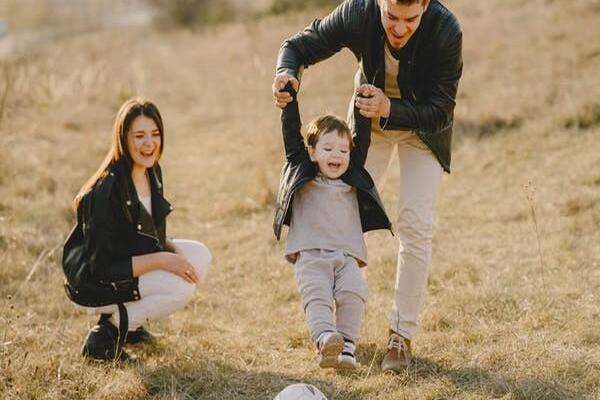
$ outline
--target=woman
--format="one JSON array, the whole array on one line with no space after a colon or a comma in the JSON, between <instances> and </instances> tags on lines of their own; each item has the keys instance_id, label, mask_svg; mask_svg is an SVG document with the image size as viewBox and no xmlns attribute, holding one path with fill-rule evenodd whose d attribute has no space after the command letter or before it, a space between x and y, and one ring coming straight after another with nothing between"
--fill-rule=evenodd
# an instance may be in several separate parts
<instances>
[{"instance_id":1,"label":"woman","mask_svg":"<svg viewBox=\"0 0 600 400\"><path fill-rule=\"evenodd\" d=\"M74 207L77 213L77 223L65 244L63 256L63 267L67 280L65 287L70 300L87 307L89 313L100 314L100 319L87 335L82 350L83 356L97 360L125 360L129 356L121 349L124 344L151 340L152 336L141 326L145 321L158 319L184 307L191 299L196 284L205 274L211 259L210 251L201 243L188 240L166 240L166 218L172 208L163 196L162 174L158 162L164 148L164 133L162 119L155 104L135 97L123 104L117 114L114 124L112 146L99 168L83 186L74 200Z\"/></svg>"}]
</instances>

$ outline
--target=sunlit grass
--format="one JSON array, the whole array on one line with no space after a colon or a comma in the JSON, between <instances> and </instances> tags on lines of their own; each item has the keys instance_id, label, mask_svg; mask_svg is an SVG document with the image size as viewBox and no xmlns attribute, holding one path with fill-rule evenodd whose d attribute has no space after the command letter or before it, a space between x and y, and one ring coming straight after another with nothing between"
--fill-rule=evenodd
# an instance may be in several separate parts
<instances>
[{"instance_id":1,"label":"sunlit grass","mask_svg":"<svg viewBox=\"0 0 600 400\"><path fill-rule=\"evenodd\" d=\"M385 350L387 319L395 276L396 241L383 231L368 235L370 266L365 270L371 291L357 356L362 366L352 375L340 375L318 368L297 297L292 270L283 258L283 245L272 236L272 197L277 188L282 154L278 111L272 105L270 86L279 43L313 19L311 12L213 28L203 33L135 31L98 32L44 46L28 56L3 66L0 87L9 87L0 123L0 359L0 398L189 399L269 399L290 382L313 382L331 399L596 399L600 385L600 188L599 127L595 120L600 89L599 7L585 0L536 2L455 0L447 2L461 20L464 32L465 71L457 103L453 174L444 178L436 215L433 266L419 335L414 343L416 366L401 376L382 375L379 365ZM124 98L137 93L156 101L165 119L166 137L163 165L167 198L176 206L169 219L169 236L205 241L214 255L214 267L187 309L149 328L163 334L157 347L134 349L140 363L120 367L87 365L78 354L85 332L94 322L68 301L61 287L60 246L74 219L69 203L81 184L96 168L107 149L113 115ZM345 116L355 65L353 57L347 52L305 71L300 100L304 121L328 111ZM392 169L383 198L392 217L395 213L398 170ZM535 188L535 198L528 200L526 186ZM573 35L573 20L585 28Z\"/></svg>"}]
</instances>

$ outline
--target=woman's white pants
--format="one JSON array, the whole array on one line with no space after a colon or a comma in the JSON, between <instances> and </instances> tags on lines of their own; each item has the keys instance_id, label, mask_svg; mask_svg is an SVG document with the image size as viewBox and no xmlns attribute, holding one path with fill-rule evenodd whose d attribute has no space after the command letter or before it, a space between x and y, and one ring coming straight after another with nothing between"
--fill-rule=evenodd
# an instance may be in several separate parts
<instances>
[{"instance_id":1,"label":"woman's white pants","mask_svg":"<svg viewBox=\"0 0 600 400\"><path fill-rule=\"evenodd\" d=\"M135 330L147 321L161 319L184 307L190 301L197 285L188 282L175 274L162 270L157 270L145 274L139 277L140 300L129 302L124 304L127 310L129 322L129 330ZM179 253L186 258L194 268L197 275L202 282L208 270L212 257L207 247L200 242L189 240L175 239L173 241ZM109 321L115 326L119 327L119 318L117 304L101 307L86 307L87 314L113 314Z\"/></svg>"}]
</instances>

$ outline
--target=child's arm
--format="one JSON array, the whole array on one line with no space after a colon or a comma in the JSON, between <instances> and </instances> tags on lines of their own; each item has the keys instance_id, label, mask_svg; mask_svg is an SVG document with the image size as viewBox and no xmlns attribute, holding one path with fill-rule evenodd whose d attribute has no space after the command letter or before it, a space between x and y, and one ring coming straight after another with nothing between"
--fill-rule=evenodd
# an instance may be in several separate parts
<instances>
[{"instance_id":1,"label":"child's arm","mask_svg":"<svg viewBox=\"0 0 600 400\"><path fill-rule=\"evenodd\" d=\"M371 119L365 117L360 113L358 108L354 105L354 118L353 135L354 147L351 153L351 162L358 166L364 166L367 156L371 140ZM366 97L357 92L355 96Z\"/></svg>"},{"instance_id":2,"label":"child's arm","mask_svg":"<svg viewBox=\"0 0 600 400\"><path fill-rule=\"evenodd\" d=\"M284 107L281 113L282 132L287 162L296 163L303 161L305 159L310 160L301 132L301 122L297 98L297 93L289 82L288 82L282 91L286 91L292 95L293 100Z\"/></svg>"}]
</instances>

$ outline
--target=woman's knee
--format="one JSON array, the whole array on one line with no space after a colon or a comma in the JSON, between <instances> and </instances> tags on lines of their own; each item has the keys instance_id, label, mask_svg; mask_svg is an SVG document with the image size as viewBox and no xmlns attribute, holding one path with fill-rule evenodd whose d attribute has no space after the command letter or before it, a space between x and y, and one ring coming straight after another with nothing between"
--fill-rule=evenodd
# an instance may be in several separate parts
<instances>
[{"instance_id":1,"label":"woman's knee","mask_svg":"<svg viewBox=\"0 0 600 400\"><path fill-rule=\"evenodd\" d=\"M173 301L182 306L190 302L196 289L196 285L188 282L180 278L176 285L171 286L171 290L170 297Z\"/></svg>"},{"instance_id":2,"label":"woman's knee","mask_svg":"<svg viewBox=\"0 0 600 400\"><path fill-rule=\"evenodd\" d=\"M175 295L186 298L191 298L196 289L196 285L193 283L191 283L178 276L175 276L177 284L173 285L172 290Z\"/></svg>"},{"instance_id":3,"label":"woman's knee","mask_svg":"<svg viewBox=\"0 0 600 400\"><path fill-rule=\"evenodd\" d=\"M212 255L206 245L198 241L186 240L173 240L178 249L182 254L194 267L201 278L205 275L212 261Z\"/></svg>"},{"instance_id":4,"label":"woman's knee","mask_svg":"<svg viewBox=\"0 0 600 400\"><path fill-rule=\"evenodd\" d=\"M141 276L139 280L139 288L142 299L151 296L157 295L162 296L166 295L167 297L175 300L178 302L186 302L190 300L196 288L196 285L188 282L182 278L172 273L162 270L158 270L147 273Z\"/></svg>"}]
</instances>

